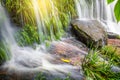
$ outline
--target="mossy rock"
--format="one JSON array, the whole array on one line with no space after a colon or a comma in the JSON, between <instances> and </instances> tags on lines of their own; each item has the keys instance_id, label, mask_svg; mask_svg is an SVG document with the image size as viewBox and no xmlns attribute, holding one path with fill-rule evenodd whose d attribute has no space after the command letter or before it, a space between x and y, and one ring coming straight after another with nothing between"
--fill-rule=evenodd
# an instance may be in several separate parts
<instances>
[{"instance_id":1,"label":"mossy rock","mask_svg":"<svg viewBox=\"0 0 120 80\"><path fill-rule=\"evenodd\" d=\"M95 20L74 20L71 22L73 34L75 34L76 38L87 45L89 47L100 47L107 44L107 34L104 27L99 21Z\"/></svg>"}]
</instances>

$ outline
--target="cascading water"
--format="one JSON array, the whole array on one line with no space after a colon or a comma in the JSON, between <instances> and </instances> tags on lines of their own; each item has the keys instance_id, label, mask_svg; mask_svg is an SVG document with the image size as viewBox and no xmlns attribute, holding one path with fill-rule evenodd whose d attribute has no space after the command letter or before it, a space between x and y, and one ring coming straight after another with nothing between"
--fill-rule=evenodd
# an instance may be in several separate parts
<instances>
[{"instance_id":1,"label":"cascading water","mask_svg":"<svg viewBox=\"0 0 120 80\"><path fill-rule=\"evenodd\" d=\"M55 8L54 4L52 0L32 0L33 8L34 6L34 11L36 18L37 26L39 30L39 32L41 39L40 37L40 42L42 42L48 38L48 35L52 41L53 40L54 40L56 36L60 36L61 34L62 23L61 22L58 15L56 7ZM49 24L50 26L48 26ZM49 29L47 28L49 27Z\"/></svg>"},{"instance_id":2,"label":"cascading water","mask_svg":"<svg viewBox=\"0 0 120 80\"><path fill-rule=\"evenodd\" d=\"M10 71L17 71L21 72L38 71L44 71L42 72L48 71L52 74L59 75L57 74L64 75L63 73L71 73L71 76L81 77L78 71L78 73L77 73L72 70L78 69L76 67L66 64L54 64L50 62L54 60L54 56L48 53L46 50L45 46L43 45L38 46L36 49L34 49L30 47L22 47L18 46L15 40L14 35L14 31L12 27L11 26L9 19L6 14L5 10L0 4L0 15L3 15L1 16L0 17L0 21L3 21L1 22L0 23L1 30L2 36L3 36L6 43L7 43L7 47L9 44L10 56L11 54L11 59L4 64L3 67L3 68L7 69L6 68ZM39 25L40 27L43 25ZM40 21L36 22L39 23L39 22ZM36 13L37 15L37 10ZM39 20L38 18L37 20Z\"/></svg>"},{"instance_id":3,"label":"cascading water","mask_svg":"<svg viewBox=\"0 0 120 80\"><path fill-rule=\"evenodd\" d=\"M120 35L120 25L116 22L114 14L114 8L116 1L110 4L107 4L107 0L82 0L84 1L79 0L75 0L77 12L79 17L79 19L84 20L92 19L96 19L104 23L105 23L106 26L105 27L108 32L112 32Z\"/></svg>"}]
</instances>

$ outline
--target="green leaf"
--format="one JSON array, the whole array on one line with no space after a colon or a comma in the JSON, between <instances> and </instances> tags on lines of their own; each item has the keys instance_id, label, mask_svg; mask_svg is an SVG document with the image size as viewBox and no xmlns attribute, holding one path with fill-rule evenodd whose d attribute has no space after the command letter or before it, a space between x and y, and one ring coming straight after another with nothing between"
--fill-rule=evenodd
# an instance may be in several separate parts
<instances>
[{"instance_id":1,"label":"green leaf","mask_svg":"<svg viewBox=\"0 0 120 80\"><path fill-rule=\"evenodd\" d=\"M115 6L114 11L117 22L119 22L120 20L120 0L118 0Z\"/></svg>"},{"instance_id":2,"label":"green leaf","mask_svg":"<svg viewBox=\"0 0 120 80\"><path fill-rule=\"evenodd\" d=\"M113 2L115 0L107 0L108 5L109 4Z\"/></svg>"}]
</instances>

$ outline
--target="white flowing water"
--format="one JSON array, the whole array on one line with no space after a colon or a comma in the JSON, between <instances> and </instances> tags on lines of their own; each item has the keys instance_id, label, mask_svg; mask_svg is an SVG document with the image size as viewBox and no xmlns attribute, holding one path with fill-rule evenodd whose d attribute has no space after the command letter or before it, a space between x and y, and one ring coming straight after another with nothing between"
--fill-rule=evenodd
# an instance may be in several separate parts
<instances>
[{"instance_id":1,"label":"white flowing water","mask_svg":"<svg viewBox=\"0 0 120 80\"><path fill-rule=\"evenodd\" d=\"M46 38L46 34L42 33L47 31L44 30L46 30L44 24L42 22L41 17L40 19L39 8L38 10L39 6L37 2L37 0L32 0L32 1L34 8L36 18L38 30L39 30L39 35L41 36L45 36ZM43 38L42 40L43 37L41 37L40 40L40 42L43 42Z\"/></svg>"},{"instance_id":2,"label":"white flowing water","mask_svg":"<svg viewBox=\"0 0 120 80\"><path fill-rule=\"evenodd\" d=\"M50 37L50 39L54 41L55 37L55 35L61 35L61 30L62 24L59 18L59 16L57 10L57 9L54 4L52 0L32 0L32 2L34 9L34 14L35 12L37 26L39 30L40 38L40 42L43 42L45 40L49 37ZM49 26L49 30L48 28Z\"/></svg>"},{"instance_id":3,"label":"white flowing water","mask_svg":"<svg viewBox=\"0 0 120 80\"><path fill-rule=\"evenodd\" d=\"M78 68L70 65L64 64L54 64L50 62L50 61L54 60L54 56L47 52L45 46L43 45L37 45L39 46L35 49L34 49L30 47L22 47L18 46L15 40L14 35L14 30L11 25L10 22L10 21L6 13L4 8L0 5L0 24L1 30L0 30L4 39L7 44L6 46L9 47L10 52L9 54L11 55L11 59L4 64L3 67L3 68L7 69L6 68L10 71L22 72L39 71L37 72L42 71L48 71L52 74L56 74L55 75L59 74L64 75L63 73L68 74L66 73L71 73L71 77L72 76L80 77L80 74L74 72L75 68L76 69Z\"/></svg>"},{"instance_id":4,"label":"white flowing water","mask_svg":"<svg viewBox=\"0 0 120 80\"><path fill-rule=\"evenodd\" d=\"M79 19L83 20L90 19L96 19L100 21L106 25L106 27L105 27L108 32L112 32L120 35L120 23L117 23L114 15L114 7L117 0L116 0L112 3L111 4L107 4L107 0L82 0L84 1L80 0L75 0L76 5L77 13L79 17Z\"/></svg>"}]
</instances>

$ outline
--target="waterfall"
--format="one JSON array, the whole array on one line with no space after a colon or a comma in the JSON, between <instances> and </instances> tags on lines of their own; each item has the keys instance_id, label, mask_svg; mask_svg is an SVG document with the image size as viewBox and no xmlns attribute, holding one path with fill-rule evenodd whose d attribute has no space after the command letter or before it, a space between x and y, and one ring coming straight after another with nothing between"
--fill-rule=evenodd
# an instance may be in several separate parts
<instances>
[{"instance_id":1,"label":"waterfall","mask_svg":"<svg viewBox=\"0 0 120 80\"><path fill-rule=\"evenodd\" d=\"M43 38L45 38L42 36L46 36L46 34L44 35L43 31L44 32L46 32L44 28L46 27L43 25L41 20L39 19L41 19L39 13L39 8L38 10L39 6L37 0L33 0L33 3L32 1L34 8L35 14L37 23L38 31L39 29L40 42L43 42Z\"/></svg>"},{"instance_id":2,"label":"waterfall","mask_svg":"<svg viewBox=\"0 0 120 80\"><path fill-rule=\"evenodd\" d=\"M62 24L59 18L58 14L57 9L54 4L52 0L32 0L33 8L34 6L34 11L36 18L37 26L39 31L40 41L41 42L43 42L45 39L46 41L49 36L52 41L56 39L56 37L60 36L58 37L60 37L62 32L60 31L64 30L62 28Z\"/></svg>"},{"instance_id":3,"label":"waterfall","mask_svg":"<svg viewBox=\"0 0 120 80\"><path fill-rule=\"evenodd\" d=\"M12 26L10 23L9 18L7 18L7 14L5 15L4 16L5 12L4 8L0 5L0 24L1 32L6 43L7 41L8 45L16 45L16 42L13 35L14 35L14 31L11 26Z\"/></svg>"},{"instance_id":4,"label":"waterfall","mask_svg":"<svg viewBox=\"0 0 120 80\"><path fill-rule=\"evenodd\" d=\"M9 53L11 56L10 60L6 62L3 66L3 68L8 70L11 71L21 72L25 73L23 72L34 72L38 71L37 72L41 71L44 72L48 72L55 75L59 76L60 75L64 76L66 74L71 73L71 76L76 77L74 76L78 77L81 77L79 73L79 72L73 71L79 67L75 67L71 65L65 64L57 64L53 63L55 59L54 58L56 57L47 52L46 47L43 45L37 45L39 46L35 49L34 49L30 47L22 47L18 46L15 40L14 35L14 30L15 32L14 28L12 28L13 26L10 21L9 18L6 13L4 8L0 5L0 15L3 15L1 16L0 17L0 29L1 27L0 32L1 32L3 37L4 37L4 42L6 42L7 48L8 46L10 51ZM42 26L41 24L40 27ZM37 14L37 11L36 12Z\"/></svg>"},{"instance_id":5,"label":"waterfall","mask_svg":"<svg viewBox=\"0 0 120 80\"><path fill-rule=\"evenodd\" d=\"M88 20L93 19L95 19L100 21L106 25L106 27L105 27L108 32L112 32L120 35L120 26L118 22L117 24L114 14L114 8L116 1L116 0L112 3L111 4L107 4L107 0L85 0L83 1L79 0L75 0L76 5L77 13L79 17L79 19L83 20L83 19L85 20L90 19Z\"/></svg>"}]
</instances>

